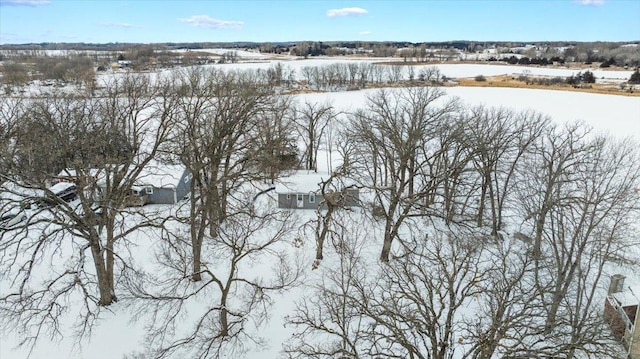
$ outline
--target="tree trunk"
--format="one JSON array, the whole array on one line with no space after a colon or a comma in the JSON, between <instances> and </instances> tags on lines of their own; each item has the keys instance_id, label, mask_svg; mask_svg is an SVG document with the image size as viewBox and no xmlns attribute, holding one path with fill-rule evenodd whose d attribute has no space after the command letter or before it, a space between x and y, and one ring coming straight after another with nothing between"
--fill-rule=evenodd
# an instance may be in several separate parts
<instances>
[{"instance_id":1,"label":"tree trunk","mask_svg":"<svg viewBox=\"0 0 640 359\"><path fill-rule=\"evenodd\" d=\"M316 257L315 259L319 260L323 260L323 250L324 242L328 233L332 214L333 212L333 205L327 202L328 208L327 213L321 222L319 220L318 224L318 228L316 230L316 236L317 236L316 240L317 244L316 253ZM322 228L320 230L320 223L322 224Z\"/></svg>"},{"instance_id":2,"label":"tree trunk","mask_svg":"<svg viewBox=\"0 0 640 359\"><path fill-rule=\"evenodd\" d=\"M192 281L197 282L202 280L201 273L201 251L202 245L201 241L196 239L192 244L193 260L193 272L191 277Z\"/></svg>"},{"instance_id":3,"label":"tree trunk","mask_svg":"<svg viewBox=\"0 0 640 359\"><path fill-rule=\"evenodd\" d=\"M118 300L117 299L114 293L112 284L114 280L110 280L107 272L104 259L102 255L102 250L98 241L94 240L90 245L94 262L96 273L98 280L98 286L100 299L99 300L98 305L103 306L107 306Z\"/></svg>"},{"instance_id":4,"label":"tree trunk","mask_svg":"<svg viewBox=\"0 0 640 359\"><path fill-rule=\"evenodd\" d=\"M193 186L191 189L191 200L190 213L191 217L190 226L191 242L193 258L192 261L193 271L191 277L192 281L197 282L202 280L201 273L201 252L206 223L207 215L200 204L196 203L195 197L196 191Z\"/></svg>"},{"instance_id":5,"label":"tree trunk","mask_svg":"<svg viewBox=\"0 0 640 359\"><path fill-rule=\"evenodd\" d=\"M194 219L192 222L192 245L193 263L193 267L192 280L195 282L202 280L201 273L202 272L201 265L201 253L204 235L205 235L207 216L201 212L199 221Z\"/></svg>"},{"instance_id":6,"label":"tree trunk","mask_svg":"<svg viewBox=\"0 0 640 359\"><path fill-rule=\"evenodd\" d=\"M561 292L557 291L553 295L553 300L551 304L551 308L549 309L545 323L544 334L550 334L552 330L556 327L557 323L556 324L557 313L559 309L561 300L563 296Z\"/></svg>"},{"instance_id":7,"label":"tree trunk","mask_svg":"<svg viewBox=\"0 0 640 359\"><path fill-rule=\"evenodd\" d=\"M478 227L482 227L485 207L486 196L488 188L487 177L489 177L485 175L482 182L481 189L481 193L477 217L477 225Z\"/></svg>"},{"instance_id":8,"label":"tree trunk","mask_svg":"<svg viewBox=\"0 0 640 359\"><path fill-rule=\"evenodd\" d=\"M225 289L222 294L220 302L220 308L221 306L220 315L220 326L221 326L219 335L223 337L227 337L229 334L228 316L228 312L226 308L227 297L228 293L228 288L225 288Z\"/></svg>"},{"instance_id":9,"label":"tree trunk","mask_svg":"<svg viewBox=\"0 0 640 359\"><path fill-rule=\"evenodd\" d=\"M114 291L114 241L115 243L113 230L115 229L114 219L109 210L107 212L108 216L106 220L108 224L106 234L107 238L105 251L106 265L106 279L109 287L112 292ZM114 295L114 300L118 300L117 299Z\"/></svg>"},{"instance_id":10,"label":"tree trunk","mask_svg":"<svg viewBox=\"0 0 640 359\"><path fill-rule=\"evenodd\" d=\"M496 202L497 202L496 195L496 194L494 190L493 185L490 181L488 186L490 199L491 208L492 224L492 233L490 233L494 236L498 236L497 235L498 230L500 230L499 225L499 221L497 213Z\"/></svg>"},{"instance_id":11,"label":"tree trunk","mask_svg":"<svg viewBox=\"0 0 640 359\"><path fill-rule=\"evenodd\" d=\"M380 261L385 262L389 262L389 257L390 253L391 245L393 238L389 235L385 235L383 246L380 257Z\"/></svg>"}]
</instances>

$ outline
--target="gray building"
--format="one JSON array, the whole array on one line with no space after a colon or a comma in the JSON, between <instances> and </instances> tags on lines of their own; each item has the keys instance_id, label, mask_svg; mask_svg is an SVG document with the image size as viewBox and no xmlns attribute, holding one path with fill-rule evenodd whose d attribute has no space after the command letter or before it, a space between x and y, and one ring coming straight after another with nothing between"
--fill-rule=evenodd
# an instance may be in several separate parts
<instances>
[{"instance_id":1,"label":"gray building","mask_svg":"<svg viewBox=\"0 0 640 359\"><path fill-rule=\"evenodd\" d=\"M146 196L145 204L173 204L177 203L183 199L190 193L191 183L191 176L187 169L183 166L177 165L161 165L147 166L139 175L131 192L140 196Z\"/></svg>"},{"instance_id":2,"label":"gray building","mask_svg":"<svg viewBox=\"0 0 640 359\"><path fill-rule=\"evenodd\" d=\"M180 165L168 165L152 161L146 165L146 166L137 177L129 195L125 199L125 206L142 206L146 204L174 204L185 198L190 193L191 181L191 175L185 167ZM78 174L72 169L64 169L54 180L54 182L87 183L96 182L100 188L106 187L104 172L97 169L91 170L89 175L82 176Z\"/></svg>"},{"instance_id":3,"label":"gray building","mask_svg":"<svg viewBox=\"0 0 640 359\"><path fill-rule=\"evenodd\" d=\"M359 194L359 190L355 188L345 188L344 183L341 183L338 188L334 185L328 187L326 200L322 195L320 186L323 180L329 179L329 174L308 173L305 171L300 171L295 175L284 179L284 181L276 186L276 190L278 202L278 208L289 209L326 209L328 201L340 207L349 207L360 206Z\"/></svg>"}]
</instances>

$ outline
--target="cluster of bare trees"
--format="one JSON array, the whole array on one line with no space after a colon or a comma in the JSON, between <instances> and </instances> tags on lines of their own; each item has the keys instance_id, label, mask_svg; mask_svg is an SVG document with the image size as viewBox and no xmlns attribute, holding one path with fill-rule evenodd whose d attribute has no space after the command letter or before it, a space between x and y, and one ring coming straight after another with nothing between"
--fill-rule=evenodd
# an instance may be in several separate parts
<instances>
[{"instance_id":1,"label":"cluster of bare trees","mask_svg":"<svg viewBox=\"0 0 640 359\"><path fill-rule=\"evenodd\" d=\"M106 84L100 95L61 95L28 99L2 98L0 105L0 211L28 213L26 220L0 232L0 323L21 328L22 344L31 345L43 335L61 336L66 317L73 316L79 337L89 336L102 310L117 301L126 302L148 327L148 354L152 357L231 357L265 343L259 329L267 323L274 295L301 284L304 264L298 236L314 238L316 244L315 273L322 273L286 321L297 330L284 351L296 358L344 358L406 357L419 358L564 357L616 355L600 315L600 289L609 263L624 261L639 213L640 159L635 144L594 134L584 124L554 125L541 114L480 107L469 108L432 86L378 91L370 96L366 107L346 115L327 103L300 102L279 93L277 79L284 69L262 72L233 72L196 68L162 77L126 74ZM262 200L273 184L293 168L318 171L320 150L339 155L344 162L320 185L326 207L304 225L292 212L278 211ZM168 208L128 208L125 201L143 169L164 164L181 164L189 170L191 182L189 200ZM75 182L77 198L69 202L52 192L48 180L61 171ZM363 210L345 210L339 203L344 188L361 189ZM379 262L370 255L371 247L379 252ZM138 254L136 246L154 249Z\"/></svg>"},{"instance_id":2,"label":"cluster of bare trees","mask_svg":"<svg viewBox=\"0 0 640 359\"><path fill-rule=\"evenodd\" d=\"M56 96L29 100L5 99L1 105L4 111L1 126L7 130L3 139L3 163L1 203L1 212L17 211L26 218L12 228L3 228L0 232L0 243L3 289L0 295L0 315L4 324L20 328L21 344L32 344L43 335L60 336L61 319L73 308L79 337L89 335L102 307L108 306L118 300L117 281L128 270L130 262L128 247L139 231L158 226L157 218L123 209L124 200L142 169L154 160L162 143L167 139L169 122L173 120L171 98L159 96L158 87L151 86L147 78L135 77L112 85L110 96L100 98ZM48 185L52 170L62 170L76 180L74 193L79 199L70 202L52 192ZM130 213L134 221L125 220Z\"/></svg>"},{"instance_id":3,"label":"cluster of bare trees","mask_svg":"<svg viewBox=\"0 0 640 359\"><path fill-rule=\"evenodd\" d=\"M405 83L407 79L414 85L419 83L434 84L440 84L442 80L442 76L436 67L430 67L422 68L417 74L414 66L407 66L399 64L395 65L382 65L364 62L354 62L352 63L335 63L323 66L309 66L301 68L300 78L303 83L315 90L333 91L346 90L355 90L362 89L373 86L378 87L384 85Z\"/></svg>"},{"instance_id":4,"label":"cluster of bare trees","mask_svg":"<svg viewBox=\"0 0 640 359\"><path fill-rule=\"evenodd\" d=\"M144 298L145 304L161 310L169 299L182 303L193 297L217 297L206 320L218 323L207 338L218 345L220 351L233 347L231 339L246 334L248 317L268 308L270 292L284 290L296 283L299 273L295 261L286 259L286 244L296 219L289 215L259 208L252 197L268 179L275 180L282 171L298 166L294 121L295 111L291 99L273 95L273 89L259 74L193 70L164 78L153 79L143 75L125 75L107 83L100 97L60 95L27 99L3 98L0 128L2 132L2 187L0 212L27 216L25 220L0 231L2 290L0 294L0 317L3 324L24 328L20 333L23 345L31 345L43 335L60 336L70 313L80 337L89 335L102 309L121 299ZM192 183L190 198L185 208L175 213L127 207L126 199L142 173L171 163L181 163L189 170ZM153 278L144 272L144 261L132 254L132 247L162 241L157 260L166 260L166 277L158 277L165 284L150 294L146 288ZM65 198L52 191L51 180L60 172L62 177L73 182L75 199ZM282 263L276 268L268 267L258 275L246 269L263 254L269 263ZM186 282L203 282L200 289L192 293L171 291ZM189 347L191 343L178 338L169 347ZM168 344L164 335L149 340L155 343ZM173 275L178 268L183 270L179 276ZM272 279L266 274L273 269Z\"/></svg>"},{"instance_id":5,"label":"cluster of bare trees","mask_svg":"<svg viewBox=\"0 0 640 359\"><path fill-rule=\"evenodd\" d=\"M74 55L64 57L59 57L39 56L31 58L23 57L18 57L11 61L6 62L2 67L2 76L0 80L4 85L4 90L6 94L10 95L33 79L62 83L70 83L80 88L83 87L91 92L95 87L95 77L94 62L88 56Z\"/></svg>"},{"instance_id":6,"label":"cluster of bare trees","mask_svg":"<svg viewBox=\"0 0 640 359\"><path fill-rule=\"evenodd\" d=\"M433 358L550 357L572 358L621 356L602 318L602 289L608 282L606 266L631 260L625 248L634 243L634 223L639 218L640 161L634 143L594 134L583 124L553 125L540 114L485 108L466 109L454 101L446 101L438 88L416 88L393 91L384 90L370 96L367 109L354 113L344 132L352 140L350 158L345 159L359 185L372 196L371 220L366 231L358 223L332 218L332 233L343 236L336 265L326 266L322 281L311 286L316 290L299 302L295 314L287 319L298 330L285 349L291 357L308 358L352 357L356 358L393 357ZM361 248L374 237L382 262L376 269L367 264Z\"/></svg>"}]
</instances>

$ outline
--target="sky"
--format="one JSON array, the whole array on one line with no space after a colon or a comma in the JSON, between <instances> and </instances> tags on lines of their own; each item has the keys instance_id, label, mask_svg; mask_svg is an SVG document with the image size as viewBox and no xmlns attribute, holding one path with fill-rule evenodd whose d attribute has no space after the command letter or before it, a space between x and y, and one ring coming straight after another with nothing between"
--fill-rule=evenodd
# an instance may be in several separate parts
<instances>
[{"instance_id":1,"label":"sky","mask_svg":"<svg viewBox=\"0 0 640 359\"><path fill-rule=\"evenodd\" d=\"M159 0L0 0L0 44L40 43L45 42L127 43L192 42L229 42L240 41L263 42L306 41L394 41L431 42L457 40L496 41L640 41L640 0L449 0L429 0L318 1L304 0L272 1L266 0L243 0L229 1L217 0L181 1Z\"/></svg>"}]
</instances>

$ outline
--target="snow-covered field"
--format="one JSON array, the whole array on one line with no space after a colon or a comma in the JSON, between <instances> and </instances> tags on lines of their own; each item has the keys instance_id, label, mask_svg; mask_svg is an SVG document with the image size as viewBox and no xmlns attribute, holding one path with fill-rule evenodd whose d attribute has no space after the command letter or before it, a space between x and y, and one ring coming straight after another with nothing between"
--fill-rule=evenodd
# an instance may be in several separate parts
<instances>
[{"instance_id":1,"label":"snow-covered field","mask_svg":"<svg viewBox=\"0 0 640 359\"><path fill-rule=\"evenodd\" d=\"M627 80L634 71L606 71L595 68L583 69L575 69L548 67L524 66L519 66L495 64L442 64L437 66L444 75L448 77L457 78L474 77L478 75L490 76L505 75L514 75L527 74L533 76L556 77L568 77L587 70L592 71L597 80Z\"/></svg>"},{"instance_id":2,"label":"snow-covered field","mask_svg":"<svg viewBox=\"0 0 640 359\"><path fill-rule=\"evenodd\" d=\"M297 57L280 57L276 59L255 53L245 51L242 56L246 56L242 61L235 63L201 65L205 68L212 68L231 71L256 70L267 70L278 65L282 66L284 75L296 81L304 80L303 72L305 68L320 67L336 64L357 64L364 63L373 64L382 62L387 63L396 61L401 62L400 58L341 57L317 57L305 59ZM494 64L446 64L428 65L423 64L419 65L413 65L415 77L425 68L437 67L441 75L451 79L464 78L472 78L479 75L488 76L508 75L516 77L522 75L537 77L568 77L583 72L588 69L573 69L549 67L521 66ZM609 71L594 68L588 70L592 71L598 83L618 83L628 80L633 72L629 71ZM125 74L126 70L115 70L96 74L96 82L101 86L115 77ZM157 76L162 77L184 69L182 68L172 68L149 74L153 77ZM400 79L409 79L409 66L402 66ZM26 89L26 93L38 93L37 82ZM210 49L216 53L223 53L228 49ZM388 69L390 65L380 65Z\"/></svg>"},{"instance_id":3,"label":"snow-covered field","mask_svg":"<svg viewBox=\"0 0 640 359\"><path fill-rule=\"evenodd\" d=\"M471 105L499 106L518 110L533 110L546 114L559 123L574 121L583 121L599 132L607 132L614 136L621 137L629 136L640 142L640 98L609 95L543 90L500 88L454 87L445 89L448 95ZM132 356L137 352L143 352L145 330L142 323L130 323L131 315L123 301L111 306L108 311L104 311L99 325L94 331L91 341L76 344L71 336L58 343L43 341L30 353L26 349L13 350L18 340L13 334L13 328L0 328L1 339L0 343L0 359L22 359L27 357L49 359L121 359L126 355ZM268 339L268 345L260 351L252 351L246 356L250 359L274 359L280 357L281 345L291 334L293 329L284 326L284 316L290 314L295 300L304 292L299 288L283 294L273 296L274 306L271 310L271 318L261 334ZM568 76L578 71L546 68L487 65L439 65L441 72L448 77L471 77L479 74L491 75L521 73L527 69L532 74L548 76ZM329 102L344 112L364 107L368 95L377 90L305 94L296 96L299 101ZM297 69L307 66L315 66L330 63L335 60L314 59L282 62ZM264 68L269 66L274 62L215 65L233 69ZM631 72L594 71L596 77L619 78L628 78ZM152 246L152 239L147 237L136 239L138 253L148 255L148 248ZM313 244L308 244L300 250L308 254L313 253ZM321 277L321 271L309 272L310 277ZM70 333L70 328L61 328L63 333ZM302 216L310 216L312 212L307 212ZM0 282L0 286L9 285L5 282ZM321 166L327 161L319 160ZM167 207L167 213L173 209Z\"/></svg>"},{"instance_id":4,"label":"snow-covered field","mask_svg":"<svg viewBox=\"0 0 640 359\"><path fill-rule=\"evenodd\" d=\"M266 59L272 57L270 54L265 54L255 51L251 51L236 49L227 49L220 48L216 49L192 49L186 50L188 49L173 50L173 52L179 53L183 53L189 51L194 51L198 52L209 53L217 55L222 55L228 53L235 53L239 57L243 59Z\"/></svg>"},{"instance_id":5,"label":"snow-covered field","mask_svg":"<svg viewBox=\"0 0 640 359\"><path fill-rule=\"evenodd\" d=\"M444 89L450 97L457 97L462 101L473 106L480 105L509 108L516 110L533 110L547 115L557 122L583 121L593 127L596 131L607 132L615 136L623 137L630 136L640 142L640 98L621 96L547 90L504 88L453 87ZM362 91L329 93L315 93L299 95L298 99L321 102L328 102L345 111L354 110L363 107L366 103L367 95L378 90L366 90Z\"/></svg>"},{"instance_id":6,"label":"snow-covered field","mask_svg":"<svg viewBox=\"0 0 640 359\"><path fill-rule=\"evenodd\" d=\"M588 69L575 69L548 67L524 66L520 66L496 64L438 64L436 65L414 65L417 74L421 68L434 66L438 67L441 73L448 78L465 78L474 77L478 75L490 76L507 75L512 75L517 76L523 74L533 76L556 77L566 77L589 70L593 73L597 80L628 80L633 71L625 71L603 70L594 68ZM214 65L208 65L228 69L253 69L266 68L279 62L286 66L298 71L303 67L328 65L333 63L378 62L401 61L401 59L351 58L321 58L290 60L275 60L262 63L242 63Z\"/></svg>"}]
</instances>

